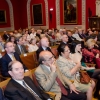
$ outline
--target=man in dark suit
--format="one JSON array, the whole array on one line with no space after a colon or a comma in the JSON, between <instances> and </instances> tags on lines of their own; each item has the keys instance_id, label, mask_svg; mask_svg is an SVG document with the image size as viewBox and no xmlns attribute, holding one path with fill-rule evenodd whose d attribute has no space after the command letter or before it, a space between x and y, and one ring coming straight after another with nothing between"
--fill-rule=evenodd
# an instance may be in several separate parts
<instances>
[{"instance_id":1,"label":"man in dark suit","mask_svg":"<svg viewBox=\"0 0 100 100\"><path fill-rule=\"evenodd\" d=\"M53 54L49 46L49 41L47 37L43 37L40 42L41 44L41 45L37 51L36 50L37 58L38 60L39 56L39 55L41 51L45 51L45 50L49 51Z\"/></svg>"},{"instance_id":2,"label":"man in dark suit","mask_svg":"<svg viewBox=\"0 0 100 100\"><path fill-rule=\"evenodd\" d=\"M73 43L71 42L77 39L72 36L72 32L70 31L67 32L68 39L68 43Z\"/></svg>"},{"instance_id":3,"label":"man in dark suit","mask_svg":"<svg viewBox=\"0 0 100 100\"><path fill-rule=\"evenodd\" d=\"M6 41L8 41L10 37L8 33L5 31L4 32L3 39Z\"/></svg>"},{"instance_id":4,"label":"man in dark suit","mask_svg":"<svg viewBox=\"0 0 100 100\"><path fill-rule=\"evenodd\" d=\"M24 71L23 66L20 62L16 61L12 61L9 65L8 69L9 71L7 72L11 75L12 79L9 81L7 85L4 93L6 97L10 100L51 100L49 96L49 95L46 94L34 85L34 84L30 77L26 76L28 77L24 77Z\"/></svg>"},{"instance_id":5,"label":"man in dark suit","mask_svg":"<svg viewBox=\"0 0 100 100\"><path fill-rule=\"evenodd\" d=\"M17 45L15 46L15 50L19 55L29 52L25 49L27 48L23 45L22 38L23 37L20 37L16 39Z\"/></svg>"},{"instance_id":6,"label":"man in dark suit","mask_svg":"<svg viewBox=\"0 0 100 100\"><path fill-rule=\"evenodd\" d=\"M14 46L12 42L7 42L5 45L6 54L1 58L1 74L6 77L9 77L10 76L8 72L8 65L11 61L16 60L22 63L22 62L19 56L15 51L15 50ZM24 69L26 70L27 69L24 65Z\"/></svg>"}]
</instances>

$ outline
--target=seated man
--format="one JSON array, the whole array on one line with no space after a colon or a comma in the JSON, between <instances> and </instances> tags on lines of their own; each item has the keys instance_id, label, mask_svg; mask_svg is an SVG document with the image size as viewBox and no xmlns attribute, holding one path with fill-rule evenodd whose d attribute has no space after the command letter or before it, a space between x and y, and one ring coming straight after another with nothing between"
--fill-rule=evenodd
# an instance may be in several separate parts
<instances>
[{"instance_id":1,"label":"seated man","mask_svg":"<svg viewBox=\"0 0 100 100\"><path fill-rule=\"evenodd\" d=\"M35 75L37 80L40 85L40 88L41 86L43 90L53 92L56 94L55 100L86 100L86 95L82 93L77 90L76 89L74 85L63 75L60 72L58 68L55 64L55 60L53 54L51 52L47 51L42 51L39 56L39 64L40 64L37 68L35 72ZM68 88L69 86L69 90Z\"/></svg>"},{"instance_id":2,"label":"seated man","mask_svg":"<svg viewBox=\"0 0 100 100\"><path fill-rule=\"evenodd\" d=\"M49 47L49 41L47 37L43 37L40 41L41 45L37 51L36 50L37 58L38 60L40 52L46 50L52 52L50 48Z\"/></svg>"},{"instance_id":3,"label":"seated man","mask_svg":"<svg viewBox=\"0 0 100 100\"><path fill-rule=\"evenodd\" d=\"M5 77L9 77L10 76L8 72L8 65L11 61L16 60L22 63L22 62L19 56L15 51L14 44L11 42L7 42L5 45L6 54L2 57L0 61L1 65L1 74ZM27 69L24 65L24 69L26 70Z\"/></svg>"},{"instance_id":4,"label":"seated man","mask_svg":"<svg viewBox=\"0 0 100 100\"><path fill-rule=\"evenodd\" d=\"M12 78L8 83L4 92L5 96L10 100L51 100L48 94L43 93L43 91L42 91L37 88L36 87L30 77L26 76L28 77L24 77L24 70L23 66L20 62L16 61L12 61L12 63L11 61L8 67L9 72L8 70L8 72L11 76Z\"/></svg>"},{"instance_id":5,"label":"seated man","mask_svg":"<svg viewBox=\"0 0 100 100\"><path fill-rule=\"evenodd\" d=\"M18 52L16 53L20 55L28 52L26 49L26 48L23 44L22 37L20 37L16 39L17 45L15 47L15 51Z\"/></svg>"}]
</instances>

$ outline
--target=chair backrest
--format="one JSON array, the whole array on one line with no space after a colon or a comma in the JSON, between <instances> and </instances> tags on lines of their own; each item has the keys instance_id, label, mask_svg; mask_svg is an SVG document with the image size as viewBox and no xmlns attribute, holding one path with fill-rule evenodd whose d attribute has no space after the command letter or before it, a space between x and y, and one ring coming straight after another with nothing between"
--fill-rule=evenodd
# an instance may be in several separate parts
<instances>
[{"instance_id":1,"label":"chair backrest","mask_svg":"<svg viewBox=\"0 0 100 100\"><path fill-rule=\"evenodd\" d=\"M35 53L37 52L30 52L32 53L28 53L26 54L20 55L20 57L22 61L28 69L32 69L38 66L36 64L36 60Z\"/></svg>"},{"instance_id":2,"label":"chair backrest","mask_svg":"<svg viewBox=\"0 0 100 100\"><path fill-rule=\"evenodd\" d=\"M33 81L36 86L39 87L39 85L37 81L34 73L33 72L32 77Z\"/></svg>"},{"instance_id":3,"label":"chair backrest","mask_svg":"<svg viewBox=\"0 0 100 100\"><path fill-rule=\"evenodd\" d=\"M7 80L0 82L0 88L4 91L8 83L11 78L8 78Z\"/></svg>"},{"instance_id":4,"label":"chair backrest","mask_svg":"<svg viewBox=\"0 0 100 100\"><path fill-rule=\"evenodd\" d=\"M57 59L58 57L58 51L57 50L58 46L55 46L51 47L51 50L53 54L54 54Z\"/></svg>"}]
</instances>

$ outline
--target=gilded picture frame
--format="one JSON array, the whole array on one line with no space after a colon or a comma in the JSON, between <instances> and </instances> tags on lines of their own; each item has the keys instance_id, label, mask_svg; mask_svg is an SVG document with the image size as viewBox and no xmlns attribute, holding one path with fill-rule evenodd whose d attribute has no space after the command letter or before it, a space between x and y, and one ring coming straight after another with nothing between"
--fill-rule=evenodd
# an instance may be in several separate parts
<instances>
[{"instance_id":1,"label":"gilded picture frame","mask_svg":"<svg viewBox=\"0 0 100 100\"><path fill-rule=\"evenodd\" d=\"M43 13L42 4L34 4L33 6L32 4L32 8L33 18L33 25L43 25Z\"/></svg>"},{"instance_id":2,"label":"gilded picture frame","mask_svg":"<svg viewBox=\"0 0 100 100\"><path fill-rule=\"evenodd\" d=\"M4 10L0 10L0 23L7 23L6 15L6 11Z\"/></svg>"},{"instance_id":3,"label":"gilded picture frame","mask_svg":"<svg viewBox=\"0 0 100 100\"><path fill-rule=\"evenodd\" d=\"M77 24L77 16L78 18L77 13L77 0L63 0L63 23L66 24Z\"/></svg>"}]
</instances>

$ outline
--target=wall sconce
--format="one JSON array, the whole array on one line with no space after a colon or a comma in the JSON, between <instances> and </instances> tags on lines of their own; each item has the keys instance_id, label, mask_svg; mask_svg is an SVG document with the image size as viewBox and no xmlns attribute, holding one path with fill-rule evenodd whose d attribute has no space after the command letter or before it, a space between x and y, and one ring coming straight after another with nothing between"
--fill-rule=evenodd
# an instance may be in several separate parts
<instances>
[{"instance_id":1,"label":"wall sconce","mask_svg":"<svg viewBox=\"0 0 100 100\"><path fill-rule=\"evenodd\" d=\"M53 8L50 8L49 17L50 17L50 21L52 21L52 14Z\"/></svg>"}]
</instances>

